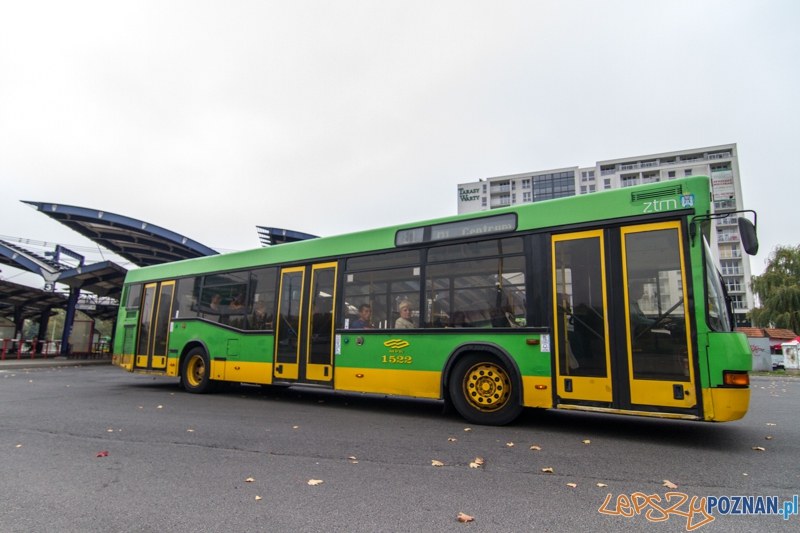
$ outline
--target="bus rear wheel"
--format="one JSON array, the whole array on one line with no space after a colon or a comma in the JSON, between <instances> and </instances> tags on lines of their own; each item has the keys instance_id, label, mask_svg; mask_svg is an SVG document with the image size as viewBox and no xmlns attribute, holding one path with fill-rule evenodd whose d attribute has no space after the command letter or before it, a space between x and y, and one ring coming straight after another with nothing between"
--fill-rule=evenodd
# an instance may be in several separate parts
<instances>
[{"instance_id":1,"label":"bus rear wheel","mask_svg":"<svg viewBox=\"0 0 800 533\"><path fill-rule=\"evenodd\" d=\"M449 382L449 390L452 401L459 413L469 422L484 425L504 425L514 421L523 409L518 397L520 392L513 384L511 374L499 360L492 356L480 354L470 354L461 358L454 366Z\"/></svg>"},{"instance_id":2,"label":"bus rear wheel","mask_svg":"<svg viewBox=\"0 0 800 533\"><path fill-rule=\"evenodd\" d=\"M197 347L189 351L184 360L182 372L182 383L186 391L192 393L205 393L212 392L216 384L210 377L211 369L208 355L203 348Z\"/></svg>"}]
</instances>

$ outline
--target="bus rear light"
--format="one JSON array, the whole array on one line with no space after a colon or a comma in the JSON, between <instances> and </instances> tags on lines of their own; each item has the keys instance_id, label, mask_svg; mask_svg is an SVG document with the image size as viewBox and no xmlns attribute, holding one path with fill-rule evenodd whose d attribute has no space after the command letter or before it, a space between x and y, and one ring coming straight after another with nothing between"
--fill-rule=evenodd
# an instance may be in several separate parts
<instances>
[{"instance_id":1,"label":"bus rear light","mask_svg":"<svg viewBox=\"0 0 800 533\"><path fill-rule=\"evenodd\" d=\"M747 372L735 371L723 371L723 381L724 385L729 386L745 387L749 386L749 375Z\"/></svg>"}]
</instances>

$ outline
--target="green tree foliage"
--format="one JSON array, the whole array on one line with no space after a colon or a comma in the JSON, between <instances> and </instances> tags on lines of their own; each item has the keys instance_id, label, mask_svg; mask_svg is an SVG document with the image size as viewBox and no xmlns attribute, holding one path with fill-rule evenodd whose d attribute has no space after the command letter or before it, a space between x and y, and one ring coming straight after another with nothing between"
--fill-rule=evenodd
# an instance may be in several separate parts
<instances>
[{"instance_id":1,"label":"green tree foliage","mask_svg":"<svg viewBox=\"0 0 800 533\"><path fill-rule=\"evenodd\" d=\"M755 308L749 313L755 327L772 327L790 329L795 332L800 332L800 245L792 247L788 246L778 246L770 255L767 268L761 276L753 276L751 283L752 290L759 298L761 306Z\"/></svg>"}]
</instances>

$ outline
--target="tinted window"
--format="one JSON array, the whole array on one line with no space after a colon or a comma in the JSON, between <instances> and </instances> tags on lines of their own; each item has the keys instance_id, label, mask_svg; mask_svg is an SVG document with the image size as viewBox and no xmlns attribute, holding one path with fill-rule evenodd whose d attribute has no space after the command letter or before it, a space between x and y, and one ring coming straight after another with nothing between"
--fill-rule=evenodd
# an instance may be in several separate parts
<instances>
[{"instance_id":1,"label":"tinted window","mask_svg":"<svg viewBox=\"0 0 800 533\"><path fill-rule=\"evenodd\" d=\"M127 309L139 309L141 301L142 285L140 284L130 285L128 298L127 303Z\"/></svg>"},{"instance_id":2,"label":"tinted window","mask_svg":"<svg viewBox=\"0 0 800 533\"><path fill-rule=\"evenodd\" d=\"M518 254L523 252L523 243L520 237L513 238L484 241L437 247L429 250L427 258L428 262L451 261L480 257L508 254Z\"/></svg>"},{"instance_id":3,"label":"tinted window","mask_svg":"<svg viewBox=\"0 0 800 533\"><path fill-rule=\"evenodd\" d=\"M246 329L251 330L270 330L274 328L274 314L276 294L277 268L264 268L266 269L255 270L250 273L250 294L249 303L247 311L247 319Z\"/></svg>"},{"instance_id":4,"label":"tinted window","mask_svg":"<svg viewBox=\"0 0 800 533\"><path fill-rule=\"evenodd\" d=\"M393 267L407 265L418 265L420 261L420 254L419 250L408 250L410 251L394 252L358 257L348 259L346 266L347 270L360 270L380 268Z\"/></svg>"},{"instance_id":5,"label":"tinted window","mask_svg":"<svg viewBox=\"0 0 800 533\"><path fill-rule=\"evenodd\" d=\"M182 278L177 281L176 295L175 299L173 316L178 319L187 318L193 318L198 316L198 303L200 292L200 288L201 276L194 278Z\"/></svg>"},{"instance_id":6,"label":"tinted window","mask_svg":"<svg viewBox=\"0 0 800 533\"><path fill-rule=\"evenodd\" d=\"M349 322L353 322L359 318L359 307L363 304L371 305L372 312L372 325L378 329L391 329L398 326L398 320L401 316L401 303L404 307L410 304L411 312L408 322L418 328L420 315L419 299L420 281L419 268L411 267L355 273L347 273L345 279L345 291L343 315Z\"/></svg>"}]
</instances>

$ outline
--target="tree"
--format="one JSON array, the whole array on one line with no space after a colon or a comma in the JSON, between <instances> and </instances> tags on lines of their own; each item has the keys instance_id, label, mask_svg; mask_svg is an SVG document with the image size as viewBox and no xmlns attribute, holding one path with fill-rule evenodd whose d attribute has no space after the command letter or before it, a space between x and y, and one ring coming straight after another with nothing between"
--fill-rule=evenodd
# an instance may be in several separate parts
<instances>
[{"instance_id":1,"label":"tree","mask_svg":"<svg viewBox=\"0 0 800 533\"><path fill-rule=\"evenodd\" d=\"M758 296L761 306L755 308L749 313L755 327L772 327L790 329L795 332L800 332L800 245L797 246L778 246L771 252L765 272L759 276L752 276L751 287L754 293Z\"/></svg>"}]
</instances>

